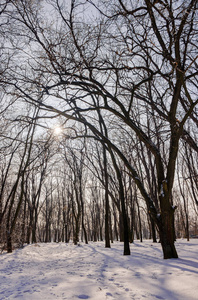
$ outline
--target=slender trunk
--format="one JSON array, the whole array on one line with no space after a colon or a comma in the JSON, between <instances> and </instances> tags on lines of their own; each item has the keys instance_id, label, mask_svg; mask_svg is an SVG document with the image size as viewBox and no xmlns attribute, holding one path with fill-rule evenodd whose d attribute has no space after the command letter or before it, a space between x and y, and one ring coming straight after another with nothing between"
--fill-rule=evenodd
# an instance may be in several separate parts
<instances>
[{"instance_id":1,"label":"slender trunk","mask_svg":"<svg viewBox=\"0 0 198 300\"><path fill-rule=\"evenodd\" d=\"M26 209L27 203L26 198L24 202L23 215L23 220L21 234L21 239L22 247L25 241L25 234L26 220Z\"/></svg>"},{"instance_id":2,"label":"slender trunk","mask_svg":"<svg viewBox=\"0 0 198 300\"><path fill-rule=\"evenodd\" d=\"M100 241L103 241L103 230L101 225L100 228Z\"/></svg>"},{"instance_id":3,"label":"slender trunk","mask_svg":"<svg viewBox=\"0 0 198 300\"><path fill-rule=\"evenodd\" d=\"M139 204L137 198L136 199L137 206L138 212L138 216L139 226L139 230L140 242L143 242L142 231L142 225L141 220L140 209Z\"/></svg>"},{"instance_id":4,"label":"slender trunk","mask_svg":"<svg viewBox=\"0 0 198 300\"><path fill-rule=\"evenodd\" d=\"M185 213L186 217L186 223L185 234L188 242L190 240L189 227L188 214L187 212Z\"/></svg>"},{"instance_id":5,"label":"slender trunk","mask_svg":"<svg viewBox=\"0 0 198 300\"><path fill-rule=\"evenodd\" d=\"M117 221L117 217L115 209L115 205L113 206L114 212L114 232L116 240L118 241L118 236Z\"/></svg>"},{"instance_id":6,"label":"slender trunk","mask_svg":"<svg viewBox=\"0 0 198 300\"><path fill-rule=\"evenodd\" d=\"M76 180L74 183L74 187L76 202L77 206L76 204L76 212L75 209L74 202L72 207L72 208L75 221L74 232L74 236L73 241L75 245L77 245L79 241L80 226L81 210L81 206L79 198L78 190ZM74 201L74 199L72 200Z\"/></svg>"},{"instance_id":7,"label":"slender trunk","mask_svg":"<svg viewBox=\"0 0 198 300\"><path fill-rule=\"evenodd\" d=\"M68 240L68 227L66 223L65 226L65 243L66 243L70 242Z\"/></svg>"},{"instance_id":8,"label":"slender trunk","mask_svg":"<svg viewBox=\"0 0 198 300\"><path fill-rule=\"evenodd\" d=\"M107 163L106 150L104 146L103 147L103 152L104 168L105 186L105 246L106 248L110 248L111 247L110 245L109 228L109 216L110 212L109 203L108 186L108 180Z\"/></svg>"},{"instance_id":9,"label":"slender trunk","mask_svg":"<svg viewBox=\"0 0 198 300\"><path fill-rule=\"evenodd\" d=\"M82 182L82 176L83 175L79 176L79 188L80 196L79 194L81 204L82 220L82 229L84 234L85 242L87 245L88 243L87 233L86 231L84 223L84 204L83 197Z\"/></svg>"},{"instance_id":10,"label":"slender trunk","mask_svg":"<svg viewBox=\"0 0 198 300\"><path fill-rule=\"evenodd\" d=\"M112 244L113 242L113 236L112 225L112 221L111 214L110 212L109 219L109 226L110 238Z\"/></svg>"},{"instance_id":11,"label":"slender trunk","mask_svg":"<svg viewBox=\"0 0 198 300\"><path fill-rule=\"evenodd\" d=\"M74 245L77 245L79 241L79 237L80 227L80 216L79 213L75 219L75 225L74 240Z\"/></svg>"},{"instance_id":12,"label":"slender trunk","mask_svg":"<svg viewBox=\"0 0 198 300\"><path fill-rule=\"evenodd\" d=\"M0 196L0 243L2 243L2 230L3 232L2 227L2 220L3 216L2 211L3 211L2 206L2 200Z\"/></svg>"},{"instance_id":13,"label":"slender trunk","mask_svg":"<svg viewBox=\"0 0 198 300\"><path fill-rule=\"evenodd\" d=\"M7 232L7 251L8 253L12 253L12 237L10 233L11 232Z\"/></svg>"},{"instance_id":14,"label":"slender trunk","mask_svg":"<svg viewBox=\"0 0 198 300\"><path fill-rule=\"evenodd\" d=\"M123 225L124 246L124 255L130 255L129 236L129 232L128 219L125 202L124 185L123 187L122 175L117 164L115 157L111 149L109 149L114 167L116 172L117 177L119 184L119 195L121 204L121 208Z\"/></svg>"},{"instance_id":15,"label":"slender trunk","mask_svg":"<svg viewBox=\"0 0 198 300\"><path fill-rule=\"evenodd\" d=\"M82 227L84 235L86 245L87 243L88 245L88 241L87 234L84 224L84 221L82 221Z\"/></svg>"},{"instance_id":16,"label":"slender trunk","mask_svg":"<svg viewBox=\"0 0 198 300\"><path fill-rule=\"evenodd\" d=\"M132 188L131 177L129 177L129 183L130 187L129 185L130 191L130 221L131 219L130 226L129 239L130 243L133 243L134 239L134 228L135 214L135 210L134 206L135 202L133 201Z\"/></svg>"},{"instance_id":17,"label":"slender trunk","mask_svg":"<svg viewBox=\"0 0 198 300\"><path fill-rule=\"evenodd\" d=\"M120 238L120 242L124 242L124 232L123 219L121 211L119 214L119 224Z\"/></svg>"},{"instance_id":18,"label":"slender trunk","mask_svg":"<svg viewBox=\"0 0 198 300\"><path fill-rule=\"evenodd\" d=\"M111 247L110 245L109 230L109 201L107 193L105 191L106 196L105 194L105 246L106 248L110 248Z\"/></svg>"},{"instance_id":19,"label":"slender trunk","mask_svg":"<svg viewBox=\"0 0 198 300\"><path fill-rule=\"evenodd\" d=\"M153 219L151 218L150 217L151 225L151 229L153 241L155 244L157 242L156 233L155 227L155 223Z\"/></svg>"},{"instance_id":20,"label":"slender trunk","mask_svg":"<svg viewBox=\"0 0 198 300\"><path fill-rule=\"evenodd\" d=\"M38 219L37 212L37 208L35 208L34 211L34 217L32 229L32 243L36 243L37 242L36 235L37 220Z\"/></svg>"}]
</instances>

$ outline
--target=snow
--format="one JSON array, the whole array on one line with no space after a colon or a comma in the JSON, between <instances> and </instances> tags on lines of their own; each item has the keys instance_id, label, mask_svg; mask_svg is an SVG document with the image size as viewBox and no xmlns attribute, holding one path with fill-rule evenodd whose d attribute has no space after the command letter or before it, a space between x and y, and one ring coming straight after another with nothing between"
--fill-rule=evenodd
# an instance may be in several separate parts
<instances>
[{"instance_id":1,"label":"snow","mask_svg":"<svg viewBox=\"0 0 198 300\"><path fill-rule=\"evenodd\" d=\"M163 184L161 184L160 196L164 197L164 195Z\"/></svg>"},{"instance_id":2,"label":"snow","mask_svg":"<svg viewBox=\"0 0 198 300\"><path fill-rule=\"evenodd\" d=\"M164 260L162 253L160 243L153 243L149 240L142 243L135 241L131 246L131 256L123 256L123 243L118 242L114 242L111 249L104 247L104 242L99 242L95 243L91 242L87 245L81 243L80 246L75 246L71 243L67 244L63 243L53 243L30 245L25 246L23 249L19 249L10 254L4 253L0 256L0 299L20 299L35 300L74 299L113 300L144 299L193 300L198 299L198 258L197 254L198 246L198 239L194 239L189 242L185 240L177 240L176 245L180 258L176 259Z\"/></svg>"}]
</instances>

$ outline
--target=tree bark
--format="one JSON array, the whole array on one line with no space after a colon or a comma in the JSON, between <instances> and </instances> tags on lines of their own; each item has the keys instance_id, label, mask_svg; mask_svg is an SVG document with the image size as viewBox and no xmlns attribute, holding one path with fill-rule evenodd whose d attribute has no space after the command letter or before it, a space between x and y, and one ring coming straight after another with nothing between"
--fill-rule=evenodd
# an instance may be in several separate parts
<instances>
[{"instance_id":1,"label":"tree bark","mask_svg":"<svg viewBox=\"0 0 198 300\"><path fill-rule=\"evenodd\" d=\"M174 229L172 225L174 222L174 210L172 209L173 210L165 211L161 216L162 226L160 232L159 231L160 236L160 240L162 247L164 258L165 259L174 258L178 258L178 255L175 246L174 241L175 243L175 236Z\"/></svg>"},{"instance_id":2,"label":"tree bark","mask_svg":"<svg viewBox=\"0 0 198 300\"><path fill-rule=\"evenodd\" d=\"M110 244L109 227L109 215L110 211L109 204L108 184L108 178L107 163L106 150L104 145L103 147L103 153L104 169L105 187L105 248L111 248Z\"/></svg>"}]
</instances>

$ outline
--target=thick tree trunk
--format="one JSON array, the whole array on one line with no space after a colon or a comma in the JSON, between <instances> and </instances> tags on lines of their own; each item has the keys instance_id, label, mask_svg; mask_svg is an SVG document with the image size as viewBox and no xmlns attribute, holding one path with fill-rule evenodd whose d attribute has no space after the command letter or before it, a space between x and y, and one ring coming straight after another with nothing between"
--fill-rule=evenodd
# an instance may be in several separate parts
<instances>
[{"instance_id":1,"label":"thick tree trunk","mask_svg":"<svg viewBox=\"0 0 198 300\"><path fill-rule=\"evenodd\" d=\"M160 236L160 240L162 247L164 258L164 259L177 258L178 258L178 255L174 244L175 240L174 228L173 223L174 225L174 211L172 208L172 211L166 211L161 215L162 227L161 227L159 232Z\"/></svg>"},{"instance_id":2,"label":"thick tree trunk","mask_svg":"<svg viewBox=\"0 0 198 300\"><path fill-rule=\"evenodd\" d=\"M174 258L178 258L178 255L174 244L175 240L174 218L174 214L176 207L173 207L172 203L171 194L171 193L168 187L167 180L164 180L161 185L160 196L159 195L160 203L161 213L158 224L159 232L160 236L160 240L162 247L164 258L165 259Z\"/></svg>"}]
</instances>

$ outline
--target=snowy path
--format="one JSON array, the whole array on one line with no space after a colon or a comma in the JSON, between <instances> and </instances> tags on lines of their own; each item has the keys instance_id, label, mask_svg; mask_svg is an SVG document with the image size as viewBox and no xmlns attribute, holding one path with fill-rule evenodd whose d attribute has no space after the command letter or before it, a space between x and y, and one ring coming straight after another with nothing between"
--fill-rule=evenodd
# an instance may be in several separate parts
<instances>
[{"instance_id":1,"label":"snowy path","mask_svg":"<svg viewBox=\"0 0 198 300\"><path fill-rule=\"evenodd\" d=\"M35 300L74 299L113 300L144 299L153 300L157 299L180 300L198 300L198 240L194 240L187 242L182 240L177 242L177 248L179 253L180 259L164 260L162 258L161 246L148 241L141 243L137 241L131 246L131 256L122 256L123 248L123 244L117 242L113 244L111 249L105 249L102 242L79 246L52 243L48 244L30 245L18 250L11 254L4 254L0 255L0 300L6 299Z\"/></svg>"}]
</instances>

